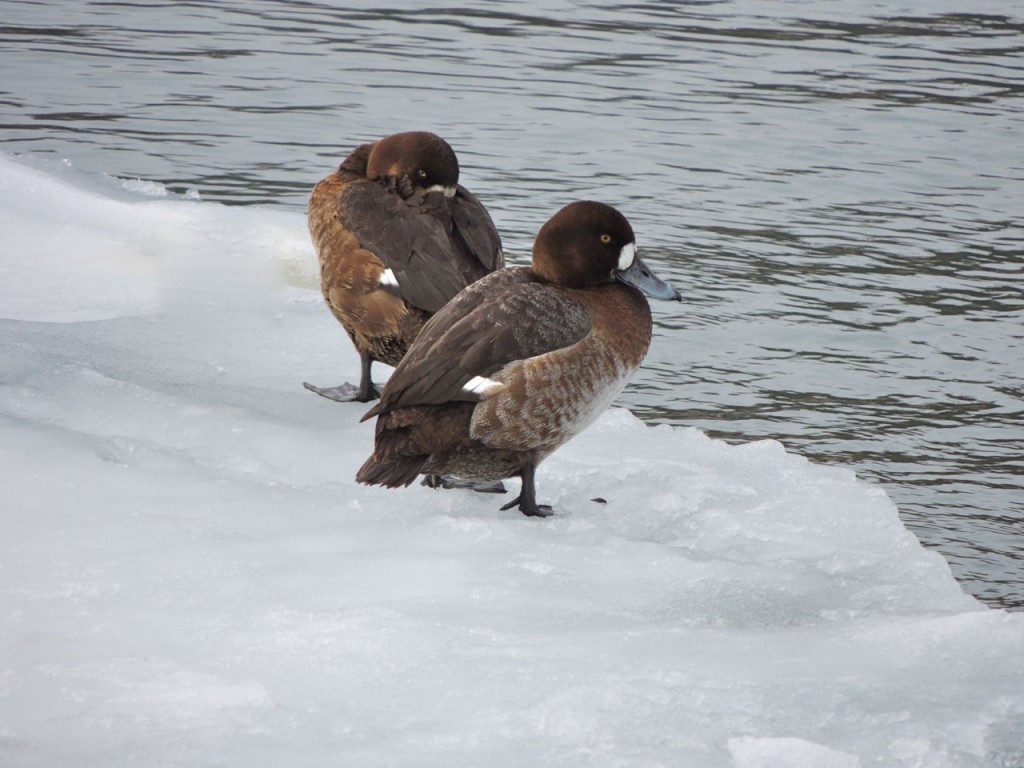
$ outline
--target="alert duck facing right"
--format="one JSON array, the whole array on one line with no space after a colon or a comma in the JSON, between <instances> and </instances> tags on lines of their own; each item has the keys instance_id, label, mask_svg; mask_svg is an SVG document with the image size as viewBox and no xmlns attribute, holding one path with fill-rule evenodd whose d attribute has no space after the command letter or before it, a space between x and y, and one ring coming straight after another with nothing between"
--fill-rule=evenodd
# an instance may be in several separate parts
<instances>
[{"instance_id":1,"label":"alert duck facing right","mask_svg":"<svg viewBox=\"0 0 1024 768\"><path fill-rule=\"evenodd\" d=\"M679 292L656 277L636 253L635 235L627 219L613 207L594 201L580 201L562 208L541 228L534 244L531 267L509 267L487 275L462 291L426 323L382 391L380 400L362 419L377 417L374 452L357 473L357 482L394 488L410 485L418 475L451 475L479 482L519 477L522 481L521 495L501 509L517 506L524 515L544 517L553 513L550 507L536 503L535 469L552 452L586 428L610 404L645 358L652 336L652 318L645 294L658 299L681 300Z\"/></svg>"}]
</instances>

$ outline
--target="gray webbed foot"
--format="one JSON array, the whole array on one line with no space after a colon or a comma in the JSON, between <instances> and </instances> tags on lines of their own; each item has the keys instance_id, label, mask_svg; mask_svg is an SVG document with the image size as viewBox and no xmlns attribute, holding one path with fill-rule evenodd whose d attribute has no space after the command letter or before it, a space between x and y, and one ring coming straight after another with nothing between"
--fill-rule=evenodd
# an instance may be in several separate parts
<instances>
[{"instance_id":1,"label":"gray webbed foot","mask_svg":"<svg viewBox=\"0 0 1024 768\"><path fill-rule=\"evenodd\" d=\"M554 513L552 506L536 504L535 476L535 467L533 463L525 463L520 469L519 475L522 481L521 493L517 498L501 507L502 512L517 506L522 514L529 517L551 517Z\"/></svg>"},{"instance_id":2,"label":"gray webbed foot","mask_svg":"<svg viewBox=\"0 0 1024 768\"><path fill-rule=\"evenodd\" d=\"M326 398L339 402L357 402L366 403L380 398L380 392L378 386L373 383L371 376L371 367L374 360L368 352L360 353L360 382L358 386L347 383L328 388L317 387L307 382L303 382L303 386L307 389Z\"/></svg>"},{"instance_id":3,"label":"gray webbed foot","mask_svg":"<svg viewBox=\"0 0 1024 768\"><path fill-rule=\"evenodd\" d=\"M541 505L529 499L524 499L521 495L512 501L502 506L500 510L505 511L517 506L522 514L529 517L537 517L544 518L554 515L553 507L549 505Z\"/></svg>"},{"instance_id":4,"label":"gray webbed foot","mask_svg":"<svg viewBox=\"0 0 1024 768\"><path fill-rule=\"evenodd\" d=\"M372 384L365 390L350 383L345 383L334 387L320 388L308 382L303 382L303 386L308 390L328 399L338 402L360 402L364 403L379 399L379 392L376 386Z\"/></svg>"}]
</instances>

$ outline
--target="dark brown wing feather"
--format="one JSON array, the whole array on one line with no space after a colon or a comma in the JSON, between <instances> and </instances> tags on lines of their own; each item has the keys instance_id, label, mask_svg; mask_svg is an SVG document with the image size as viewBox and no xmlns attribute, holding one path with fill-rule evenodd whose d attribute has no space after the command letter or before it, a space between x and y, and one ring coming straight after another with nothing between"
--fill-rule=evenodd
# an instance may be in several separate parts
<instances>
[{"instance_id":1,"label":"dark brown wing feather","mask_svg":"<svg viewBox=\"0 0 1024 768\"><path fill-rule=\"evenodd\" d=\"M530 268L516 267L498 271L469 286L427 323L385 386L380 402L364 416L364 420L384 412L408 406L439 404L452 401L478 401L480 397L461 390L475 376L490 376L508 363L541 355L576 343L591 331L590 315L583 306L549 284L539 281Z\"/></svg>"},{"instance_id":2,"label":"dark brown wing feather","mask_svg":"<svg viewBox=\"0 0 1024 768\"><path fill-rule=\"evenodd\" d=\"M468 252L472 253L488 273L504 267L504 259L499 235L486 209L475 196L459 184L456 194L451 201L451 209L456 237L461 238Z\"/></svg>"},{"instance_id":3,"label":"dark brown wing feather","mask_svg":"<svg viewBox=\"0 0 1024 768\"><path fill-rule=\"evenodd\" d=\"M503 264L500 238L486 209L461 186L451 199L439 193L416 190L407 199L381 183L368 181L346 185L339 196L338 213L341 224L358 238L362 247L372 252L392 270L399 285L397 293L409 304L432 313L440 309L463 288Z\"/></svg>"}]
</instances>

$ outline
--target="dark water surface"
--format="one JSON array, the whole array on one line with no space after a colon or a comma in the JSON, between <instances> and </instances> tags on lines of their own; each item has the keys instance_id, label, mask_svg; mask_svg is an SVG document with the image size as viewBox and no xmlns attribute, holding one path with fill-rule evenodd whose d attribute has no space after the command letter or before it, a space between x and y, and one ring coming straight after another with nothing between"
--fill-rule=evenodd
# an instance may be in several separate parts
<instances>
[{"instance_id":1,"label":"dark water surface","mask_svg":"<svg viewBox=\"0 0 1024 768\"><path fill-rule=\"evenodd\" d=\"M431 128L449 140L461 157L464 182L489 205L514 262L525 262L535 230L555 209L576 198L597 198L618 206L632 220L644 256L684 292L684 305L654 307L659 332L645 366L623 401L648 421L696 426L731 442L770 437L813 460L846 466L886 488L914 533L946 556L965 589L993 606L1024 608L1024 8L1005 2L652 2L589 4L535 0L444 5L304 2L0 2L0 151L67 159L86 172L163 182L174 191L196 190L207 200L303 207L309 188L358 143L401 130Z\"/></svg>"}]
</instances>

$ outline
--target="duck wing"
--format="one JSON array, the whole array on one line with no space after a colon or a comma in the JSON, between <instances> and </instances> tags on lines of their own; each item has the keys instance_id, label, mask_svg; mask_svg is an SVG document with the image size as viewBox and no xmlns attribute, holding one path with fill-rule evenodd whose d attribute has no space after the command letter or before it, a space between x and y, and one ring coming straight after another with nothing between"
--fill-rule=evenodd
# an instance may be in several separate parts
<instances>
[{"instance_id":1,"label":"duck wing","mask_svg":"<svg viewBox=\"0 0 1024 768\"><path fill-rule=\"evenodd\" d=\"M486 209L476 196L459 184L450 206L456 236L461 239L468 250L485 269L486 274L505 267L500 237L492 220Z\"/></svg>"},{"instance_id":2,"label":"duck wing","mask_svg":"<svg viewBox=\"0 0 1024 768\"><path fill-rule=\"evenodd\" d=\"M459 186L451 198L437 191L414 190L406 198L394 187L368 180L346 185L338 197L338 216L341 224L359 239L361 247L372 252L391 270L397 284L391 289L411 305L432 313L440 309L463 288L504 264L500 238L488 213L476 198Z\"/></svg>"},{"instance_id":3,"label":"duck wing","mask_svg":"<svg viewBox=\"0 0 1024 768\"><path fill-rule=\"evenodd\" d=\"M460 401L478 402L486 397L486 387L464 388L471 380L490 376L507 364L541 355L575 344L591 331L591 320L586 308L549 284L539 281L527 267L502 269L472 284L429 320L385 386L378 404L364 416L364 420L396 408Z\"/></svg>"}]
</instances>

